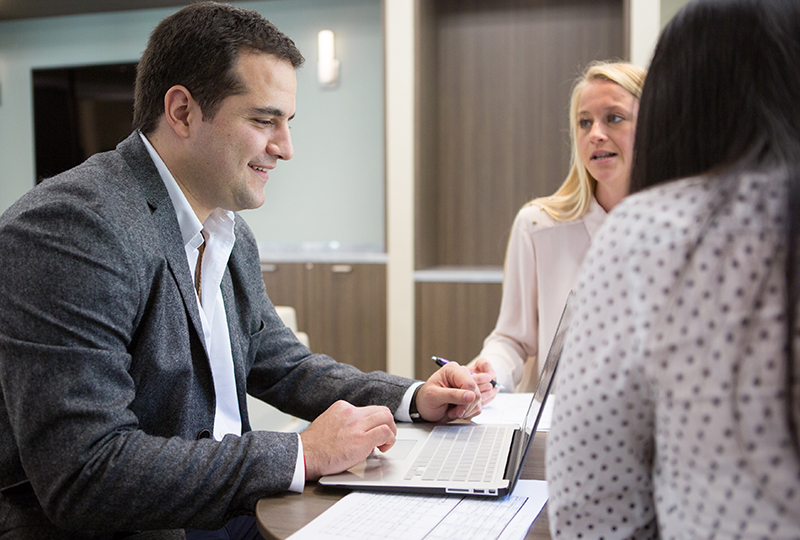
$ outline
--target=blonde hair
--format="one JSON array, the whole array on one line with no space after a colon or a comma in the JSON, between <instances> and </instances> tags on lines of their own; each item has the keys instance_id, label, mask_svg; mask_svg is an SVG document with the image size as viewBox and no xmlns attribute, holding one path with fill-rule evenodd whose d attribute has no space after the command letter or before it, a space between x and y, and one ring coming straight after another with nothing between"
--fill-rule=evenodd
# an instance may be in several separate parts
<instances>
[{"instance_id":1,"label":"blonde hair","mask_svg":"<svg viewBox=\"0 0 800 540\"><path fill-rule=\"evenodd\" d=\"M576 81L572 93L569 112L570 120L571 162L570 170L565 180L555 193L546 197L539 197L529 202L524 206L537 205L555 219L565 221L578 219L585 214L594 196L596 181L587 170L580 158L577 146L577 115L582 92L591 83L597 81L608 81L616 83L640 100L646 74L646 70L627 62L592 62Z\"/></svg>"}]
</instances>

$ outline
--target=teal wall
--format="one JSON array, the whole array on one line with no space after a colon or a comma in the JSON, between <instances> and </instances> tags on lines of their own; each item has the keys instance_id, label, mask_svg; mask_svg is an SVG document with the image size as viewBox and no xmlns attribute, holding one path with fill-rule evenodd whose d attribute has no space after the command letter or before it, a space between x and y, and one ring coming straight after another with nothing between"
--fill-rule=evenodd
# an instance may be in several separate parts
<instances>
[{"instance_id":1,"label":"teal wall","mask_svg":"<svg viewBox=\"0 0 800 540\"><path fill-rule=\"evenodd\" d=\"M671 19L689 0L661 0L661 28L663 28Z\"/></svg>"},{"instance_id":2,"label":"teal wall","mask_svg":"<svg viewBox=\"0 0 800 540\"><path fill-rule=\"evenodd\" d=\"M262 208L242 213L261 243L338 242L345 244L384 244L384 135L382 15L381 0L278 0L236 3L262 13L294 40L306 58L306 64L298 72L297 113L291 125L296 157L280 164L272 174L266 189L267 200ZM0 22L0 213L35 184L31 73L30 69L137 61L154 26L175 9L160 9ZM341 61L340 82L338 89L320 89L316 81L317 33L323 29L333 30L336 36L336 56Z\"/></svg>"}]
</instances>

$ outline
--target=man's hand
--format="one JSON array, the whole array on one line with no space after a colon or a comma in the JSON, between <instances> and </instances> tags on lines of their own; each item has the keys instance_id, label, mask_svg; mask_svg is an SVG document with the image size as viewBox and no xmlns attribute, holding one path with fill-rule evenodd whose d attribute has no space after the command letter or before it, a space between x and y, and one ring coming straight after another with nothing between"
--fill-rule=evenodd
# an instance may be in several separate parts
<instances>
[{"instance_id":1,"label":"man's hand","mask_svg":"<svg viewBox=\"0 0 800 540\"><path fill-rule=\"evenodd\" d=\"M469 369L454 362L450 362L435 372L419 390L416 399L417 410L424 420L436 422L445 419L468 419L481 413L481 399L478 385Z\"/></svg>"},{"instance_id":2,"label":"man's hand","mask_svg":"<svg viewBox=\"0 0 800 540\"><path fill-rule=\"evenodd\" d=\"M496 380L496 374L489 360L480 357L471 368L475 373L473 377L478 385L481 395L482 406L490 403L496 396L500 389L491 384L491 380Z\"/></svg>"},{"instance_id":3,"label":"man's hand","mask_svg":"<svg viewBox=\"0 0 800 540\"><path fill-rule=\"evenodd\" d=\"M362 461L376 448L382 451L387 451L394 445L396 438L396 427L392 414L387 407L379 406L356 407L344 401L337 401L309 425L307 429L300 434L302 441L305 460L307 480L315 480L324 475L342 472Z\"/></svg>"}]
</instances>

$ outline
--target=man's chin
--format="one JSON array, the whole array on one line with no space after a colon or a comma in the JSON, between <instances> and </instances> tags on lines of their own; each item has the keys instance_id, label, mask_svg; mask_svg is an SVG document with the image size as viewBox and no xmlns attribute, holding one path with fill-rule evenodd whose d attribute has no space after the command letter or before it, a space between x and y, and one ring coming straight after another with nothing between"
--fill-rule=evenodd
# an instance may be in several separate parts
<instances>
[{"instance_id":1,"label":"man's chin","mask_svg":"<svg viewBox=\"0 0 800 540\"><path fill-rule=\"evenodd\" d=\"M235 207L232 211L240 212L246 210L258 209L264 204L266 199L265 195L262 190L259 196L254 196L251 194L248 196L237 199Z\"/></svg>"}]
</instances>

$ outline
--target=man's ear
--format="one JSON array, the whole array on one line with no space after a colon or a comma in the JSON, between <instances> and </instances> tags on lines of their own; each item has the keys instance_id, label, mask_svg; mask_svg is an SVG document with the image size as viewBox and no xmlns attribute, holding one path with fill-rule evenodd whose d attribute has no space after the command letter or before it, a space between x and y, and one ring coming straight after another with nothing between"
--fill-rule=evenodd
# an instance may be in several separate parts
<instances>
[{"instance_id":1,"label":"man's ear","mask_svg":"<svg viewBox=\"0 0 800 540\"><path fill-rule=\"evenodd\" d=\"M181 85L175 85L166 92L164 100L165 112L165 116L167 121L173 130L179 137L184 138L188 137L193 123L203 120L199 105L193 98L189 90L185 87Z\"/></svg>"}]
</instances>

